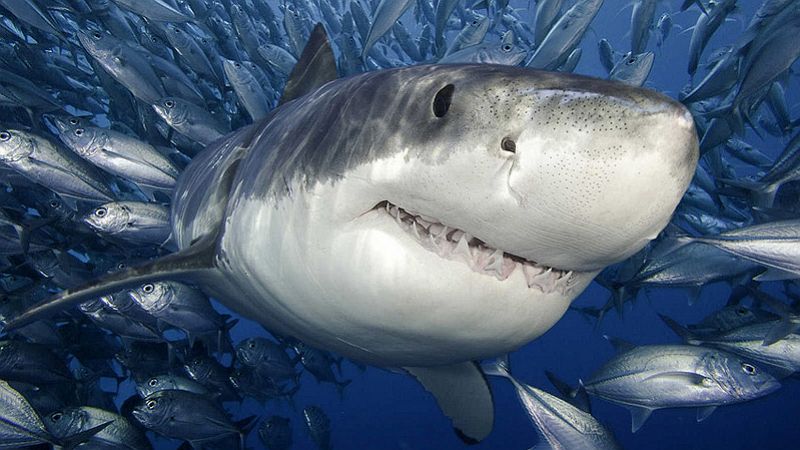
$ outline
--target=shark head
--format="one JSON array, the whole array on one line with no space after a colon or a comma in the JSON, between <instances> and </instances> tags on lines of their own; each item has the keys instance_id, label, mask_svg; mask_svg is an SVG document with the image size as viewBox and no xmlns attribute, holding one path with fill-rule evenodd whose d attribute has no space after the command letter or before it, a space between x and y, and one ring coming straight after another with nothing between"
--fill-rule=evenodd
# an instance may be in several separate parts
<instances>
[{"instance_id":1,"label":"shark head","mask_svg":"<svg viewBox=\"0 0 800 450\"><path fill-rule=\"evenodd\" d=\"M238 309L281 332L367 362L387 366L426 366L470 360L511 351L548 330L598 271L637 252L666 225L693 175L699 152L692 118L682 105L656 93L606 81L499 66L467 65L463 66L422 66L371 73L332 82L300 100L287 103L252 143L234 181L220 244L221 264L239 290Z\"/></svg>"}]
</instances>

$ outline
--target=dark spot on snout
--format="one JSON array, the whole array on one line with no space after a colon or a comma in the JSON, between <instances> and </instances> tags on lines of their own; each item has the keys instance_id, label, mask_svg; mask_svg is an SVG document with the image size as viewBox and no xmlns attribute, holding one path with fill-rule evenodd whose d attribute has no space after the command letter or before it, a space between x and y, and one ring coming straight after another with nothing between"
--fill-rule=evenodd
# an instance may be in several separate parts
<instances>
[{"instance_id":1,"label":"dark spot on snout","mask_svg":"<svg viewBox=\"0 0 800 450\"><path fill-rule=\"evenodd\" d=\"M439 118L444 117L448 111L451 104L454 91L455 88L453 84L448 84L439 90L436 94L433 100L432 107L434 115Z\"/></svg>"}]
</instances>

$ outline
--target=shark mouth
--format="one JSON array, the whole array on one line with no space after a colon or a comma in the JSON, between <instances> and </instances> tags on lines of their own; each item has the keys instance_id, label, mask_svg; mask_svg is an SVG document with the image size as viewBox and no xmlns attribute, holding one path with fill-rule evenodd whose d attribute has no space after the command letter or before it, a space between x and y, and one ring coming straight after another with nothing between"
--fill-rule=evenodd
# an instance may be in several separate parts
<instances>
[{"instance_id":1,"label":"shark mouth","mask_svg":"<svg viewBox=\"0 0 800 450\"><path fill-rule=\"evenodd\" d=\"M445 225L435 219L403 209L387 201L377 204L375 209L387 213L402 229L416 240L421 246L445 259L463 262L475 272L489 276L493 276L498 280L503 281L507 279L517 270L521 271L528 288L536 289L544 293L558 292L565 295L571 291L575 281L572 271L567 271L543 265L492 247L483 241L460 229Z\"/></svg>"}]
</instances>

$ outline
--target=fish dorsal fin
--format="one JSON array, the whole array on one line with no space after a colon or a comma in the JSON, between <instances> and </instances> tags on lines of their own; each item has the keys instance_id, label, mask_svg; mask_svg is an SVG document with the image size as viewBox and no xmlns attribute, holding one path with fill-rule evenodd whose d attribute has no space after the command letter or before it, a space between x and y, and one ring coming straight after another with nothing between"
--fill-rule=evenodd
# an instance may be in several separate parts
<instances>
[{"instance_id":1,"label":"fish dorsal fin","mask_svg":"<svg viewBox=\"0 0 800 450\"><path fill-rule=\"evenodd\" d=\"M631 413L632 422L632 426L631 430L633 434L638 431L641 427L647 420L654 410L649 408L638 406L630 406L629 409Z\"/></svg>"},{"instance_id":2,"label":"fish dorsal fin","mask_svg":"<svg viewBox=\"0 0 800 450\"><path fill-rule=\"evenodd\" d=\"M689 330L678 323L673 319L667 316L662 314L658 314L662 321L678 336L686 342L690 342L694 338L692 334Z\"/></svg>"},{"instance_id":3,"label":"fish dorsal fin","mask_svg":"<svg viewBox=\"0 0 800 450\"><path fill-rule=\"evenodd\" d=\"M632 350L637 346L629 342L619 338L613 337L606 335L602 336L613 346L617 353L623 353Z\"/></svg>"},{"instance_id":4,"label":"fish dorsal fin","mask_svg":"<svg viewBox=\"0 0 800 450\"><path fill-rule=\"evenodd\" d=\"M216 234L204 236L185 249L123 271L112 273L77 288L65 290L53 297L31 308L4 324L4 331L8 332L36 321L43 319L88 300L124 289L131 288L147 281L159 281L168 279L185 278L191 279L202 273L209 273L216 270Z\"/></svg>"},{"instance_id":5,"label":"fish dorsal fin","mask_svg":"<svg viewBox=\"0 0 800 450\"><path fill-rule=\"evenodd\" d=\"M322 24L318 23L314 28L306 45L297 63L293 69L285 86L280 102L282 104L307 94L338 77L335 58L326 32Z\"/></svg>"},{"instance_id":6,"label":"fish dorsal fin","mask_svg":"<svg viewBox=\"0 0 800 450\"><path fill-rule=\"evenodd\" d=\"M451 419L456 432L463 441L469 444L477 443L487 437L492 430L494 418L494 411L492 395L484 375L477 364L470 361L453 365L430 367L405 367L407 371L416 377L427 391L431 393L444 413Z\"/></svg>"}]
</instances>

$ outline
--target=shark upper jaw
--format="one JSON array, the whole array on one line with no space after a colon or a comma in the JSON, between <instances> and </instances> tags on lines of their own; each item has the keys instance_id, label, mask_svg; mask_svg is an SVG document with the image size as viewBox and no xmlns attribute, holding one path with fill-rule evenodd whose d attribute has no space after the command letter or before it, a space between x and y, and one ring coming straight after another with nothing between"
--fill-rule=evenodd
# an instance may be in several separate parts
<instances>
[{"instance_id":1,"label":"shark upper jaw","mask_svg":"<svg viewBox=\"0 0 800 450\"><path fill-rule=\"evenodd\" d=\"M575 283L574 271L547 266L524 258L507 251L492 247L483 240L455 226L443 224L438 219L409 210L388 201L381 201L370 211L387 215L398 225L399 229L411 236L419 245L445 259L460 262L466 265L474 272L483 276L493 277L500 281L512 282L518 278L509 279L514 272L519 271L524 278L525 287L543 293L558 293L562 295L571 294Z\"/></svg>"}]
</instances>

